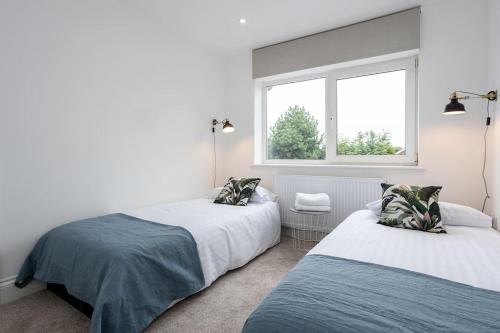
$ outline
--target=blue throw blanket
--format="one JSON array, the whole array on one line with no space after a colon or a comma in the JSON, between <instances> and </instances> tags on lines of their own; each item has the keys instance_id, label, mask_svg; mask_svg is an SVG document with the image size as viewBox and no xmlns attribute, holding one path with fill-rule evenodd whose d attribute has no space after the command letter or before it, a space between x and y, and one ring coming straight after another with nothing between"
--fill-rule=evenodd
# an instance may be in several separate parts
<instances>
[{"instance_id":1,"label":"blue throw blanket","mask_svg":"<svg viewBox=\"0 0 500 333\"><path fill-rule=\"evenodd\" d=\"M94 307L91 323L91 332L141 332L175 300L189 296L203 288L205 283L196 244L191 234L184 228L145 221L122 214L113 214L74 222L52 229L40 239L25 262L16 281L17 287L22 287L34 278L38 280L65 285L69 293Z\"/></svg>"},{"instance_id":2,"label":"blue throw blanket","mask_svg":"<svg viewBox=\"0 0 500 333\"><path fill-rule=\"evenodd\" d=\"M243 329L243 333L294 332L420 332L461 332L465 333L478 332L500 332L500 293L470 286L410 271L333 257L318 255L310 255L302 259L298 264L262 302L247 320Z\"/></svg>"}]
</instances>

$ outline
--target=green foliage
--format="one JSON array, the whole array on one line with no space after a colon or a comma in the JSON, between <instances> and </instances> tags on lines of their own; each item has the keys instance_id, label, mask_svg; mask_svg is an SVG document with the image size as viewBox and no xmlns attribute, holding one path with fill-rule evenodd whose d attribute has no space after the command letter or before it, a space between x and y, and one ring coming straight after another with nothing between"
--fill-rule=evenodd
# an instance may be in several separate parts
<instances>
[{"instance_id":1,"label":"green foliage","mask_svg":"<svg viewBox=\"0 0 500 333\"><path fill-rule=\"evenodd\" d=\"M270 130L268 141L268 159L325 159L326 152L324 142L324 135L319 135L318 126L318 121L301 106L288 107L288 111L281 115Z\"/></svg>"},{"instance_id":2,"label":"green foliage","mask_svg":"<svg viewBox=\"0 0 500 333\"><path fill-rule=\"evenodd\" d=\"M355 138L351 139L347 138L341 138L338 143L337 148L337 155L393 155L399 152L402 148L391 145L391 141L390 134L386 132L376 133L373 130L368 132L358 132Z\"/></svg>"},{"instance_id":3,"label":"green foliage","mask_svg":"<svg viewBox=\"0 0 500 333\"><path fill-rule=\"evenodd\" d=\"M276 122L270 129L268 141L268 159L325 159L326 151L324 135L319 135L318 126L318 121L302 107L296 105L288 108L287 112L281 115ZM355 138L341 138L337 144L337 155L396 155L402 148L391 145L391 138L389 132L376 133L372 131L358 133Z\"/></svg>"}]
</instances>

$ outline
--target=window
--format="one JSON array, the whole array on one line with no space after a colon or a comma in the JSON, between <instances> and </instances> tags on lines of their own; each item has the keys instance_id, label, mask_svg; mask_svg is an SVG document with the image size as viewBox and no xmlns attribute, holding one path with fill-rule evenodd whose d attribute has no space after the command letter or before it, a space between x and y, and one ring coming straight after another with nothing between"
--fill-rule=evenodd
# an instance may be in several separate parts
<instances>
[{"instance_id":1,"label":"window","mask_svg":"<svg viewBox=\"0 0 500 333\"><path fill-rule=\"evenodd\" d=\"M316 160L325 160L326 156L325 135L325 90L326 78L321 78L313 79L271 86L266 87L267 133L267 159Z\"/></svg>"},{"instance_id":2,"label":"window","mask_svg":"<svg viewBox=\"0 0 500 333\"><path fill-rule=\"evenodd\" d=\"M416 164L416 57L380 63L349 67L327 71L314 75L290 78L278 81L264 82L262 86L262 158L265 163L362 164Z\"/></svg>"}]
</instances>

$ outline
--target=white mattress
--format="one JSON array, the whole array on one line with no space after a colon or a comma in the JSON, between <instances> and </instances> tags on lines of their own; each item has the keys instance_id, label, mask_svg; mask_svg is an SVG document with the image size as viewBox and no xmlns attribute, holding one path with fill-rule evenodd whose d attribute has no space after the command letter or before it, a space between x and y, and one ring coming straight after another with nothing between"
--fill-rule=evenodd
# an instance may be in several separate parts
<instances>
[{"instance_id":1,"label":"white mattress","mask_svg":"<svg viewBox=\"0 0 500 333\"><path fill-rule=\"evenodd\" d=\"M446 226L447 234L437 234L389 227L377 224L378 218L368 210L362 210L354 213L350 216L307 254L321 254L383 265L414 271L485 289L500 291L500 233L491 228L487 228L456 226Z\"/></svg>"},{"instance_id":2,"label":"white mattress","mask_svg":"<svg viewBox=\"0 0 500 333\"><path fill-rule=\"evenodd\" d=\"M172 203L129 211L123 213L139 218L159 223L184 227L192 234L196 242L205 279L206 287L210 285L220 276L231 270L242 266L258 255L279 242L281 228L278 204L274 202L256 203L250 203L246 206L235 206L213 203L213 199L200 199Z\"/></svg>"}]
</instances>

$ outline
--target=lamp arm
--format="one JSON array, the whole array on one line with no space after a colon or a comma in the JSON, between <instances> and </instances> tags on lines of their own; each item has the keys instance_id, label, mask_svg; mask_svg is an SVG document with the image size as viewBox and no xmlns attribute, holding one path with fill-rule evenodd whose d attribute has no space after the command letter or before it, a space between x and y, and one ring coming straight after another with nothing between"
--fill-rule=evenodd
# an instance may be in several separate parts
<instances>
[{"instance_id":1,"label":"lamp arm","mask_svg":"<svg viewBox=\"0 0 500 333\"><path fill-rule=\"evenodd\" d=\"M478 97L484 96L483 95L471 92L463 91L457 90L459 91L455 91L456 94L457 92L460 93L471 95Z\"/></svg>"},{"instance_id":2,"label":"lamp arm","mask_svg":"<svg viewBox=\"0 0 500 333\"><path fill-rule=\"evenodd\" d=\"M479 94L471 92L457 90L452 93L452 96L457 99L461 99L478 98L482 98L487 99L491 101L496 101L497 99L497 91L490 91L486 94ZM457 96L457 93L467 94L472 96Z\"/></svg>"},{"instance_id":3,"label":"lamp arm","mask_svg":"<svg viewBox=\"0 0 500 333\"><path fill-rule=\"evenodd\" d=\"M223 119L225 120L219 121L216 119L212 119L212 126L215 126L219 124L223 124L227 122L229 122L228 118Z\"/></svg>"}]
</instances>

